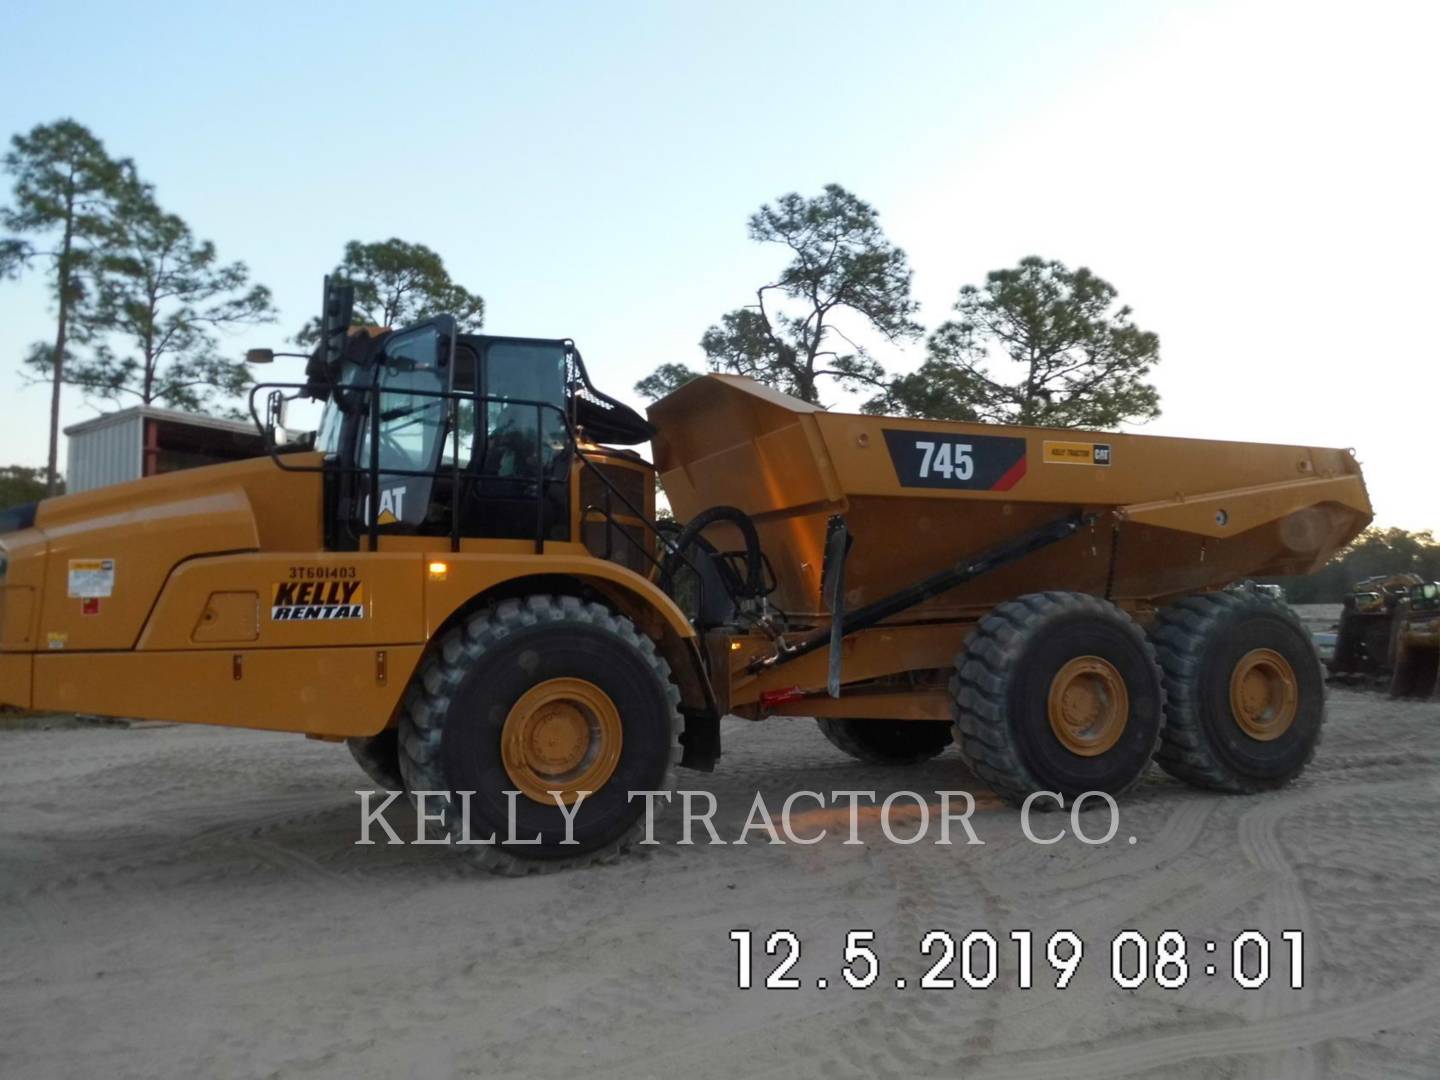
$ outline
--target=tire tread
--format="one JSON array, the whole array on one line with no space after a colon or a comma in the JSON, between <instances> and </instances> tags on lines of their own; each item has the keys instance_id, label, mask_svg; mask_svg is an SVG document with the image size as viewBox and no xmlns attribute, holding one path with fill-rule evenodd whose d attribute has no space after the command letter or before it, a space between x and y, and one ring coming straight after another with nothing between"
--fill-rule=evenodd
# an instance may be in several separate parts
<instances>
[{"instance_id":1,"label":"tire tread","mask_svg":"<svg viewBox=\"0 0 1440 1080\"><path fill-rule=\"evenodd\" d=\"M1257 593L1219 592L1189 596L1161 610L1150 632L1164 675L1166 695L1166 720L1157 762L1167 774L1199 788L1234 794L1252 794L1277 788L1293 780L1312 760L1320 739L1318 732L1301 763L1286 776L1277 780L1244 776L1219 757L1205 731L1199 709L1204 689L1201 682L1205 649L1230 619L1249 611L1279 616L1314 647L1313 640L1293 610L1281 601Z\"/></svg>"},{"instance_id":2,"label":"tire tread","mask_svg":"<svg viewBox=\"0 0 1440 1080\"><path fill-rule=\"evenodd\" d=\"M670 721L670 755L661 788L672 789L680 752L680 695L666 661L659 655L652 640L638 632L629 619L596 602L565 595L533 594L520 600L512 599L478 610L448 632L428 655L404 696L399 726L400 768L407 792L446 790L438 749L453 696L468 672L484 661L487 655L516 632L543 624L589 626L603 631L635 648L663 685ZM520 876L612 862L631 848L645 826L642 814L622 836L601 848L562 859L537 859L518 856L497 844L466 847L474 862L486 870L508 876ZM426 830L431 839L441 839L451 833L448 808L443 821L431 821Z\"/></svg>"},{"instance_id":3,"label":"tire tread","mask_svg":"<svg viewBox=\"0 0 1440 1080\"><path fill-rule=\"evenodd\" d=\"M1132 628L1136 643L1154 667L1159 682L1160 671L1154 650L1141 629L1114 604L1089 594L1049 591L1025 595L1000 604L979 621L956 660L950 683L954 736L961 755L972 770L1003 798L1015 804L1045 785L1032 773L1023 760L1009 720L1007 702L1015 666L1034 635L1053 620L1081 612L1112 619L1117 614ZM1141 770L1122 791L1134 785L1145 770Z\"/></svg>"}]
</instances>

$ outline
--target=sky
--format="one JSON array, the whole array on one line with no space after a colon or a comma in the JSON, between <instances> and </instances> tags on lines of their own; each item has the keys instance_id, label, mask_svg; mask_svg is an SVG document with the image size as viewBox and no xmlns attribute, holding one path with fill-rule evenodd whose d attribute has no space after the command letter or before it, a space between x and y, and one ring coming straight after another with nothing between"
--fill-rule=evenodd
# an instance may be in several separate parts
<instances>
[{"instance_id":1,"label":"sky","mask_svg":"<svg viewBox=\"0 0 1440 1080\"><path fill-rule=\"evenodd\" d=\"M1440 530L1440 358L1433 328L1440 280L1439 6L1431 3L817 2L454 4L58 4L11 0L0 6L0 138L67 115L91 127L112 154L132 157L163 203L274 291L281 320L226 337L226 350L278 346L319 307L320 282L350 239L402 238L434 247L458 282L486 297L489 332L576 339L597 386L634 403L633 382L664 361L701 366L700 334L777 272L782 252L747 240L745 220L764 201L838 182L876 207L887 235L910 255L921 320L931 329L947 318L959 287L1031 254L1089 267L1115 285L1140 326L1161 335L1161 417L1134 431L1356 448L1380 524ZM53 336L53 314L40 276L0 285L0 463L44 464L49 390L21 378L18 361L30 342ZM110 407L67 390L63 419L70 424ZM922 345L876 352L896 372L919 366ZM279 361L264 377L295 378L299 361Z\"/></svg>"}]
</instances>

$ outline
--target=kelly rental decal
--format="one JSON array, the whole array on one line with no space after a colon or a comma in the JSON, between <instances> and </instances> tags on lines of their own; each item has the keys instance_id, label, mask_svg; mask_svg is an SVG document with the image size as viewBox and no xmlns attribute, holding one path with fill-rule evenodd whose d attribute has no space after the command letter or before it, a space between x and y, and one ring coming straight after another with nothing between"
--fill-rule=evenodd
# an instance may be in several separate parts
<instances>
[{"instance_id":1,"label":"kelly rental decal","mask_svg":"<svg viewBox=\"0 0 1440 1080\"><path fill-rule=\"evenodd\" d=\"M365 618L366 613L363 581L357 579L322 581L288 581L274 583L272 591L271 619L275 621L352 620Z\"/></svg>"}]
</instances>

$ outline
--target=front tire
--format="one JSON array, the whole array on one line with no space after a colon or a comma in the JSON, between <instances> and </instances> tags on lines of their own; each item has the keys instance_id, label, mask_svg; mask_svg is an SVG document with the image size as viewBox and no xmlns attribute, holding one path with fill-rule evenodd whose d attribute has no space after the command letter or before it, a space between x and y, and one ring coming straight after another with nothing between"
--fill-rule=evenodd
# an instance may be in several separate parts
<instances>
[{"instance_id":1,"label":"front tire","mask_svg":"<svg viewBox=\"0 0 1440 1080\"><path fill-rule=\"evenodd\" d=\"M951 682L956 742L968 766L1005 800L1017 804L1036 791L1056 792L1068 799L1091 790L1117 795L1132 787L1146 771L1160 740L1164 698L1156 655L1139 626L1114 604L1080 593L1049 592L1029 595L997 605L970 633Z\"/></svg>"},{"instance_id":2,"label":"front tire","mask_svg":"<svg viewBox=\"0 0 1440 1080\"><path fill-rule=\"evenodd\" d=\"M824 737L833 745L850 756L866 763L885 766L903 766L921 763L939 755L952 741L951 724L941 721L919 721L851 718L817 718L816 723Z\"/></svg>"},{"instance_id":3,"label":"front tire","mask_svg":"<svg viewBox=\"0 0 1440 1080\"><path fill-rule=\"evenodd\" d=\"M404 791L404 780L400 770L398 732L393 726L372 737L352 737L345 740L352 756L365 774L385 791Z\"/></svg>"},{"instance_id":4,"label":"front tire","mask_svg":"<svg viewBox=\"0 0 1440 1080\"><path fill-rule=\"evenodd\" d=\"M405 698L400 725L400 764L408 792L452 792L451 799L427 799L426 811L441 818L426 826L431 838L478 841L494 836L496 843L466 847L484 867L510 875L608 861L631 846L643 826L645 798L628 799L631 791L670 790L678 750L679 694L664 660L626 617L574 597L537 595L481 610L447 633L423 665ZM549 791L557 791L575 818L568 845L565 816ZM462 791L475 792L468 799L469 834L464 831Z\"/></svg>"},{"instance_id":5,"label":"front tire","mask_svg":"<svg viewBox=\"0 0 1440 1080\"><path fill-rule=\"evenodd\" d=\"M1214 593L1189 597L1160 611L1151 633L1164 671L1167 700L1166 735L1157 759L1164 771L1194 786L1230 793L1253 793L1281 787L1297 777L1312 758L1320 738L1324 711L1324 681L1320 661L1311 637L1291 608L1270 598L1250 593Z\"/></svg>"}]
</instances>

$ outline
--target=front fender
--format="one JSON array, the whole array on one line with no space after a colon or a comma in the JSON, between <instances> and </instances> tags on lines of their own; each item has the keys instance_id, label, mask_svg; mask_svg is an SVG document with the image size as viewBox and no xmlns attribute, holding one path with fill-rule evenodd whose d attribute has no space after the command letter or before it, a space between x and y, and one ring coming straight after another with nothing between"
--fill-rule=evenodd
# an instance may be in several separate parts
<instances>
[{"instance_id":1,"label":"front fender","mask_svg":"<svg viewBox=\"0 0 1440 1080\"><path fill-rule=\"evenodd\" d=\"M535 581L535 591L545 591L556 578L569 579L585 584L606 597L653 639L667 632L681 640L695 638L696 632L675 602L654 583L617 563L586 555L485 553L460 552L432 560L446 565L443 573L426 573L425 610L427 637L433 637L457 612L490 594L516 595L528 580Z\"/></svg>"}]
</instances>

